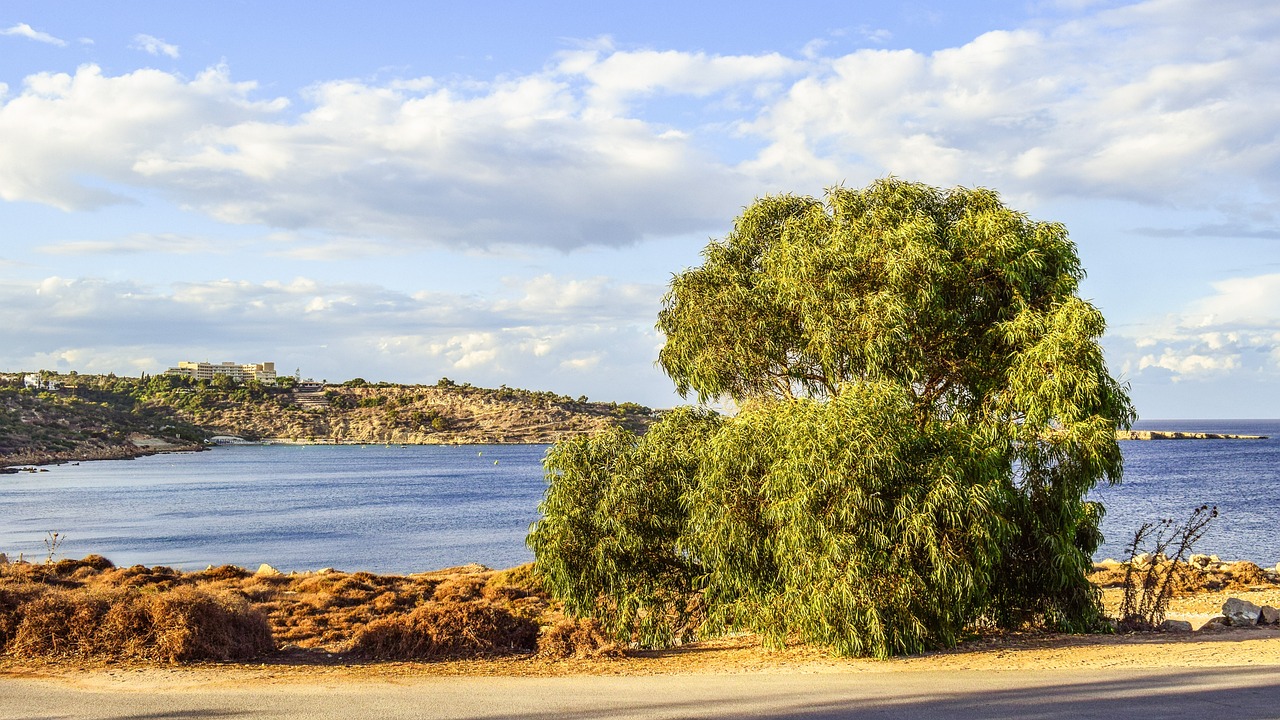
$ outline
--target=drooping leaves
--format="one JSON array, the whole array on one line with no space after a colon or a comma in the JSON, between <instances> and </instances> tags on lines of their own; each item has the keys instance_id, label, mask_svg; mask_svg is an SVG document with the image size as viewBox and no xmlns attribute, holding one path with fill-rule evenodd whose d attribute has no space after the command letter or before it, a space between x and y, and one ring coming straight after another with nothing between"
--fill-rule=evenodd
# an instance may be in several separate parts
<instances>
[{"instance_id":1,"label":"drooping leaves","mask_svg":"<svg viewBox=\"0 0 1280 720\"><path fill-rule=\"evenodd\" d=\"M1099 311L1076 295L1083 269L1062 225L1029 220L987 190L946 190L888 178L861 189L834 188L824 198L767 196L746 209L727 238L706 247L703 265L675 276L657 322L667 339L658 360L680 391L704 401L730 397L744 410L724 422L678 413L658 424L645 439L611 435L557 445L547 461L551 486L532 540L541 571L576 613L604 615L618 634L669 639L695 615L677 608L697 606L707 613L703 631L752 628L774 642L797 636L851 654L889 655L952 644L963 626L982 616L1007 626L1033 622L1076 631L1094 626L1099 617L1096 593L1084 578L1098 535L1101 508L1083 499L1098 481L1118 481L1123 468L1114 432L1134 419L1125 389L1109 375L1098 341L1105 327ZM630 504L669 515L660 520L633 512Z\"/></svg>"}]
</instances>

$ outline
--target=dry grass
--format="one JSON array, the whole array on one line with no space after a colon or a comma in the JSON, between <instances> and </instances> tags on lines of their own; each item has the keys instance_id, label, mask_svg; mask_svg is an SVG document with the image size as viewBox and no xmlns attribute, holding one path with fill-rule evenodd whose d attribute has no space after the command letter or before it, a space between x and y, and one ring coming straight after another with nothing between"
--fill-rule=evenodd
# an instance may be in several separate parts
<instances>
[{"instance_id":1,"label":"dry grass","mask_svg":"<svg viewBox=\"0 0 1280 720\"><path fill-rule=\"evenodd\" d=\"M465 601L443 600L421 606L408 613L398 614L375 620L359 631L352 642L352 654L371 659L436 659L485 656L532 651L537 647L539 625L531 619L518 616L506 609L483 601Z\"/></svg>"},{"instance_id":2,"label":"dry grass","mask_svg":"<svg viewBox=\"0 0 1280 720\"><path fill-rule=\"evenodd\" d=\"M498 573L476 565L411 576L329 572L286 575L257 575L230 565L189 573L166 567L115 567L103 557L90 557L44 564L20 563L0 566L0 653L16 659L96 659L172 663L202 660L231 660L260 656L277 648L357 659L428 659L485 657L513 653L531 653L536 649L540 625L550 625L560 618L526 566Z\"/></svg>"}]
</instances>

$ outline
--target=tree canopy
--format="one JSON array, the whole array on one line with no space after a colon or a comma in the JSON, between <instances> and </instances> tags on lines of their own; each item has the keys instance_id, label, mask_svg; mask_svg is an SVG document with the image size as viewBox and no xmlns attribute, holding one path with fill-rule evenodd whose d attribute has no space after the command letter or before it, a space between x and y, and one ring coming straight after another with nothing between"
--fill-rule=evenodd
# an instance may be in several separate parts
<instances>
[{"instance_id":1,"label":"tree canopy","mask_svg":"<svg viewBox=\"0 0 1280 720\"><path fill-rule=\"evenodd\" d=\"M705 401L730 398L742 409L734 418L714 421L678 411L641 438L618 435L558 445L548 456L549 491L530 539L541 575L575 612L600 617L618 636L658 643L676 636L674 623L708 632L750 628L774 643L798 636L848 654L888 655L953 644L965 625L981 619L1011 627L1031 621L1070 631L1089 629L1099 622L1098 597L1084 577L1098 542L1101 509L1084 498L1100 480L1119 481L1123 465L1114 433L1134 418L1126 391L1108 372L1098 341L1106 325L1099 311L1077 294L1084 271L1063 225L1030 220L984 188L948 190L888 178L861 189L831 188L823 200L788 195L765 197L746 208L727 237L706 246L703 265L675 275L657 320L666 340L658 361L681 393ZM642 522L628 523L621 498L669 498ZM683 568L676 574L659 572L645 563L661 556ZM682 462L653 464L678 437ZM562 524L567 513L595 520L590 532Z\"/></svg>"}]
</instances>

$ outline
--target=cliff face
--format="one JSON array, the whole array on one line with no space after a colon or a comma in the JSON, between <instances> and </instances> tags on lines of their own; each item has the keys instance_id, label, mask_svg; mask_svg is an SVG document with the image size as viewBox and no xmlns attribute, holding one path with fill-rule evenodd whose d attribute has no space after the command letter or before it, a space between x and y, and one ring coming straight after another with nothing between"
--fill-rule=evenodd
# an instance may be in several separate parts
<instances>
[{"instance_id":1,"label":"cliff face","mask_svg":"<svg viewBox=\"0 0 1280 720\"><path fill-rule=\"evenodd\" d=\"M566 437L595 432L617 425L642 433L655 418L651 410L639 406L578 402L544 393L502 389L494 390L467 387L407 386L374 386L370 387L331 387L321 393L292 393L273 403L221 401L211 407L182 412L183 417L215 434L233 435L249 439L266 439L413 444L486 443L550 443Z\"/></svg>"}]
</instances>

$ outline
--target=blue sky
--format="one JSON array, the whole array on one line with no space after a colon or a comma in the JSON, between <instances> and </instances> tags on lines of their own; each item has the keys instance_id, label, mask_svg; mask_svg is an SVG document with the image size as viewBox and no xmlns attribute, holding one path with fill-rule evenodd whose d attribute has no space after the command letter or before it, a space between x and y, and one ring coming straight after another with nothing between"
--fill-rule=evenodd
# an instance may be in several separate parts
<instances>
[{"instance_id":1,"label":"blue sky","mask_svg":"<svg viewBox=\"0 0 1280 720\"><path fill-rule=\"evenodd\" d=\"M442 377L668 407L680 401L654 363L661 339L652 327L666 284L756 196L781 191L816 194L835 183L858 187L886 174L943 186L987 186L1035 218L1066 223L1089 272L1082 291L1108 316L1107 353L1113 372L1129 382L1142 417L1276 417L1280 398L1280 7L1251 1L1043 2L771 3L403 3L271 2L4 2L0 16L0 369L158 372L182 359L265 361L313 378L432 382Z\"/></svg>"}]
</instances>

